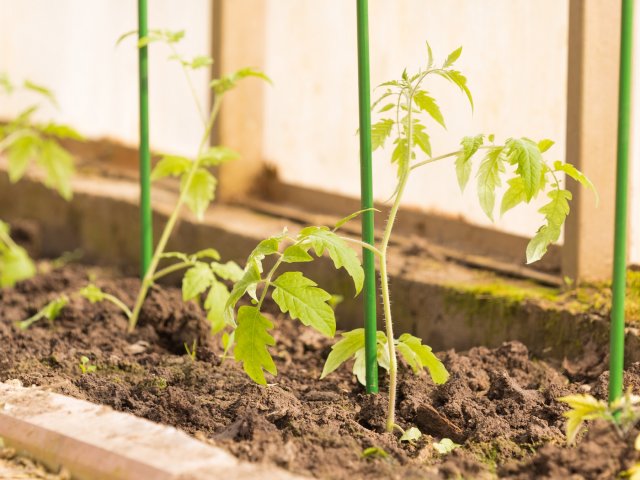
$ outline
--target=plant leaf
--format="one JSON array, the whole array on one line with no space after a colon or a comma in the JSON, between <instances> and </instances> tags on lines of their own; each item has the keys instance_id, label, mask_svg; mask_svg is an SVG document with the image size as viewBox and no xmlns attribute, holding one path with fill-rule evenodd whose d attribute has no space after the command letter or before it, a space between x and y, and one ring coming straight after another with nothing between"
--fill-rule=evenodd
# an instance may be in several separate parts
<instances>
[{"instance_id":1,"label":"plant leaf","mask_svg":"<svg viewBox=\"0 0 640 480\"><path fill-rule=\"evenodd\" d=\"M433 97L429 96L427 92L420 90L414 96L414 100L419 109L427 113L437 122L443 127L446 128L444 118L438 105Z\"/></svg>"},{"instance_id":2,"label":"plant leaf","mask_svg":"<svg viewBox=\"0 0 640 480\"><path fill-rule=\"evenodd\" d=\"M198 220L203 220L205 212L214 198L214 194L217 182L216 178L209 172L200 167L194 174L189 185L186 185L187 175L183 175L181 186L181 191L186 190L185 202L195 215Z\"/></svg>"},{"instance_id":3,"label":"plant leaf","mask_svg":"<svg viewBox=\"0 0 640 480\"><path fill-rule=\"evenodd\" d=\"M240 154L237 152L227 147L221 146L215 146L207 150L201 157L200 161L203 166L216 166L240 158Z\"/></svg>"},{"instance_id":4,"label":"plant leaf","mask_svg":"<svg viewBox=\"0 0 640 480\"><path fill-rule=\"evenodd\" d=\"M351 247L334 232L325 227L310 226L302 229L298 237L301 247L306 248L312 248L317 256L320 256L327 252L332 260L336 269L344 267L353 280L355 288L356 295L361 291L364 281L364 272L357 254Z\"/></svg>"},{"instance_id":5,"label":"plant leaf","mask_svg":"<svg viewBox=\"0 0 640 480\"><path fill-rule=\"evenodd\" d=\"M262 79L270 83L272 83L271 79L264 73L251 67L246 67L232 73L211 81L210 86L216 94L223 94L236 87L238 81L250 77L254 77Z\"/></svg>"},{"instance_id":6,"label":"plant leaf","mask_svg":"<svg viewBox=\"0 0 640 480\"><path fill-rule=\"evenodd\" d=\"M201 262L197 262L194 266L187 270L184 276L182 284L182 296L184 301L187 301L197 297L209 288L215 281L214 275L208 264Z\"/></svg>"},{"instance_id":7,"label":"plant leaf","mask_svg":"<svg viewBox=\"0 0 640 480\"><path fill-rule=\"evenodd\" d=\"M225 322L231 325L235 325L233 312L236 304L244 295L250 287L256 285L261 279L261 271L256 261L250 258L248 261L241 279L235 283L225 305Z\"/></svg>"},{"instance_id":8,"label":"plant leaf","mask_svg":"<svg viewBox=\"0 0 640 480\"><path fill-rule=\"evenodd\" d=\"M182 175L189 171L193 163L190 159L181 156L169 155L165 155L161 159L155 166L151 174L151 180L154 181L164 177L171 176L177 177Z\"/></svg>"},{"instance_id":9,"label":"plant leaf","mask_svg":"<svg viewBox=\"0 0 640 480\"><path fill-rule=\"evenodd\" d=\"M308 253L308 251L298 245L291 245L284 250L282 258L282 261L286 263L299 263L313 261L313 257Z\"/></svg>"},{"instance_id":10,"label":"plant leaf","mask_svg":"<svg viewBox=\"0 0 640 480\"><path fill-rule=\"evenodd\" d=\"M83 135L82 135L76 130L70 126L51 122L44 126L40 128L41 132L46 135L53 136L59 139L71 139L80 141L85 139Z\"/></svg>"},{"instance_id":11,"label":"plant leaf","mask_svg":"<svg viewBox=\"0 0 640 480\"><path fill-rule=\"evenodd\" d=\"M29 165L29 162L38 155L40 142L38 137L31 135L26 135L19 138L12 142L8 148L8 167L9 179L13 184L22 178Z\"/></svg>"},{"instance_id":12,"label":"plant leaf","mask_svg":"<svg viewBox=\"0 0 640 480\"><path fill-rule=\"evenodd\" d=\"M319 332L329 337L333 337L335 333L335 318L333 310L327 302L331 299L331 295L317 286L315 282L303 276L302 272L285 272L273 282L275 288L272 293L272 297L283 313L289 313L292 319L299 319L305 326L310 326Z\"/></svg>"},{"instance_id":13,"label":"plant leaf","mask_svg":"<svg viewBox=\"0 0 640 480\"><path fill-rule=\"evenodd\" d=\"M437 70L433 72L457 85L466 96L473 111L474 106L473 99L470 91L467 86L467 80L465 76L460 72L456 70Z\"/></svg>"},{"instance_id":14,"label":"plant leaf","mask_svg":"<svg viewBox=\"0 0 640 480\"><path fill-rule=\"evenodd\" d=\"M347 223L358 216L366 212L371 211L379 212L381 211L377 209L372 207L371 208L363 209L353 213L339 220L334 226L333 231L335 231L339 229Z\"/></svg>"},{"instance_id":15,"label":"plant leaf","mask_svg":"<svg viewBox=\"0 0 640 480\"><path fill-rule=\"evenodd\" d=\"M97 303L105 300L105 293L98 287L94 284L90 283L80 290L79 293L82 297L86 298L89 302L93 303Z\"/></svg>"},{"instance_id":16,"label":"plant leaf","mask_svg":"<svg viewBox=\"0 0 640 480\"><path fill-rule=\"evenodd\" d=\"M422 433L418 428L414 427L411 427L405 431L402 435L399 440L401 442L405 441L406 442L412 442L417 440L421 438L422 437Z\"/></svg>"},{"instance_id":17,"label":"plant leaf","mask_svg":"<svg viewBox=\"0 0 640 480\"><path fill-rule=\"evenodd\" d=\"M43 140L40 153L36 158L36 162L45 170L45 185L50 188L55 189L64 199L69 200L72 196L71 179L75 171L71 155L54 140Z\"/></svg>"},{"instance_id":18,"label":"plant leaf","mask_svg":"<svg viewBox=\"0 0 640 480\"><path fill-rule=\"evenodd\" d=\"M509 187L502 198L501 207L501 216L508 211L521 203L526 202L526 194L522 177L515 177L508 180Z\"/></svg>"},{"instance_id":19,"label":"plant leaf","mask_svg":"<svg viewBox=\"0 0 640 480\"><path fill-rule=\"evenodd\" d=\"M28 90L32 91L41 95L51 102L54 106L58 106L57 100L56 100L55 96L51 90L43 86L28 80L24 80L23 87Z\"/></svg>"},{"instance_id":20,"label":"plant leaf","mask_svg":"<svg viewBox=\"0 0 640 480\"><path fill-rule=\"evenodd\" d=\"M222 283L214 280L205 300L204 307L207 311L207 318L211 325L211 330L212 334L218 334L226 325L224 313L226 304L229 298L230 294L226 286Z\"/></svg>"},{"instance_id":21,"label":"plant leaf","mask_svg":"<svg viewBox=\"0 0 640 480\"><path fill-rule=\"evenodd\" d=\"M342 333L341 336L342 338L331 347L331 351L328 356L326 361L320 378L322 379L337 369L346 361L355 355L359 350L364 348L364 328L359 328L351 331Z\"/></svg>"},{"instance_id":22,"label":"plant leaf","mask_svg":"<svg viewBox=\"0 0 640 480\"><path fill-rule=\"evenodd\" d=\"M500 174L505 171L503 163L504 159L502 155L503 147L491 147L481 163L477 174L478 190L478 195L481 207L487 216L493 221L493 212L495 204L495 189L501 185Z\"/></svg>"},{"instance_id":23,"label":"plant leaf","mask_svg":"<svg viewBox=\"0 0 640 480\"><path fill-rule=\"evenodd\" d=\"M574 166L572 164L555 161L554 164L554 170L563 172L578 182L585 187L593 191L596 198L596 207L599 203L599 195L594 185L588 177L587 177Z\"/></svg>"},{"instance_id":24,"label":"plant leaf","mask_svg":"<svg viewBox=\"0 0 640 480\"><path fill-rule=\"evenodd\" d=\"M543 153L550 149L555 143L555 142L549 139L544 139L538 142L538 148L541 153Z\"/></svg>"},{"instance_id":25,"label":"plant leaf","mask_svg":"<svg viewBox=\"0 0 640 480\"><path fill-rule=\"evenodd\" d=\"M462 139L460 143L462 147L462 149L455 162L457 178L461 191L464 191L470 177L472 166L470 161L472 156L476 153L484 141L484 134L480 134L475 136L467 136Z\"/></svg>"},{"instance_id":26,"label":"plant leaf","mask_svg":"<svg viewBox=\"0 0 640 480\"><path fill-rule=\"evenodd\" d=\"M451 439L447 438L443 438L440 442L434 442L433 445L434 449L441 455L445 455L451 452L457 448L461 446L460 444L454 443Z\"/></svg>"},{"instance_id":27,"label":"plant leaf","mask_svg":"<svg viewBox=\"0 0 640 480\"><path fill-rule=\"evenodd\" d=\"M236 282L240 280L243 277L244 273L243 269L236 263L232 261L229 261L223 264L216 262L211 263L210 267L213 272L220 278L231 281Z\"/></svg>"},{"instance_id":28,"label":"plant leaf","mask_svg":"<svg viewBox=\"0 0 640 480\"><path fill-rule=\"evenodd\" d=\"M13 286L16 282L33 277L36 273L36 269L35 265L24 248L18 245L7 247L0 245L0 254L0 287Z\"/></svg>"},{"instance_id":29,"label":"plant leaf","mask_svg":"<svg viewBox=\"0 0 640 480\"><path fill-rule=\"evenodd\" d=\"M220 260L220 254L216 249L212 248L207 248L197 252L192 256L197 259L207 258L211 258L215 260Z\"/></svg>"},{"instance_id":30,"label":"plant leaf","mask_svg":"<svg viewBox=\"0 0 640 480\"><path fill-rule=\"evenodd\" d=\"M263 316L257 308L252 306L241 306L238 312L238 326L235 331L235 337L236 345L234 351L235 360L243 363L243 368L252 380L261 385L267 385L263 370L265 370L273 375L277 375L277 369L267 348L275 345L275 340L268 332L274 326L267 318Z\"/></svg>"},{"instance_id":31,"label":"plant leaf","mask_svg":"<svg viewBox=\"0 0 640 480\"><path fill-rule=\"evenodd\" d=\"M526 196L526 201L529 202L536 194L539 191L541 183L543 159L537 144L529 139L524 138L520 139L509 139L505 144L507 160L513 165L517 165L516 173L520 175L522 179Z\"/></svg>"},{"instance_id":32,"label":"plant leaf","mask_svg":"<svg viewBox=\"0 0 640 480\"><path fill-rule=\"evenodd\" d=\"M372 125L371 132L372 152L379 148L383 147L386 140L390 135L393 128L395 122L390 119L383 119Z\"/></svg>"},{"instance_id":33,"label":"plant leaf","mask_svg":"<svg viewBox=\"0 0 640 480\"><path fill-rule=\"evenodd\" d=\"M445 69L453 65L455 61L459 58L462 52L462 46L461 46L449 54L447 58L444 63L442 68Z\"/></svg>"},{"instance_id":34,"label":"plant leaf","mask_svg":"<svg viewBox=\"0 0 640 480\"><path fill-rule=\"evenodd\" d=\"M433 381L437 384L443 384L448 380L449 374L442 363L433 353L431 347L422 344L421 339L409 334L402 334L396 343L398 350L416 373L420 371L425 367L427 368Z\"/></svg>"},{"instance_id":35,"label":"plant leaf","mask_svg":"<svg viewBox=\"0 0 640 480\"><path fill-rule=\"evenodd\" d=\"M559 239L561 232L561 228L570 210L569 202L572 198L571 192L563 189L557 189L549 192L548 197L552 200L539 210L545 217L546 224L542 226L528 244L526 250L527 264L533 263L541 258L546 252L549 245Z\"/></svg>"}]
</instances>

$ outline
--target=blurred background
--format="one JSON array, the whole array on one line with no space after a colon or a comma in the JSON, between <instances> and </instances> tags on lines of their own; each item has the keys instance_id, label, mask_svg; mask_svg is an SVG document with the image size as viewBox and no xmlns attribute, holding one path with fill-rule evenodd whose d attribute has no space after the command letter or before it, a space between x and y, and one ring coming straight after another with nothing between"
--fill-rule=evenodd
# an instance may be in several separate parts
<instances>
[{"instance_id":1,"label":"blurred background","mask_svg":"<svg viewBox=\"0 0 640 480\"><path fill-rule=\"evenodd\" d=\"M441 60L460 45L464 50L457 66L467 76L476 106L473 112L460 92L436 78L426 86L438 100L448 128L430 124L434 155L456 150L461 136L493 132L499 141L515 135L556 141L546 159L570 161L585 170L600 191L601 203L596 210L591 193L578 193L566 235L566 256L555 249L540 268L573 277L609 274L613 224L619 32L619 0L370 0L370 22L372 85L399 77L404 67L413 72L426 63L426 40ZM217 73L248 65L263 69L273 80L273 87L247 82L225 104L215 139L241 152L244 159L220 173L223 201L251 198L337 214L347 211L359 194L356 31L355 2L342 0L153 0L149 2L149 28L185 29L187 35L178 47L184 55L210 54L217 60L212 70L195 72L195 89L203 102L210 102L209 80ZM135 149L138 136L137 55L133 38L115 47L118 36L136 28L136 2L129 0L0 0L0 69L17 81L28 79L53 89L61 108L41 111L42 120L53 118L70 124L91 139L103 139ZM537 203L512 211L492 224L480 210L473 185L461 195L452 162L444 161L417 171L411 180L404 201L415 213L408 228L441 244L522 263L524 243L542 222ZM182 73L162 44L150 46L150 90L151 142L153 151L195 156L202 128ZM640 264L640 122L634 121L632 155L631 262ZM385 151L374 153L375 197L384 202L394 190L395 174ZM10 118L24 107L24 98L0 99L0 118ZM640 102L637 94L634 103L634 118L640 119ZM640 36L636 40L636 58L640 58ZM128 160L135 169L135 154Z\"/></svg>"}]
</instances>

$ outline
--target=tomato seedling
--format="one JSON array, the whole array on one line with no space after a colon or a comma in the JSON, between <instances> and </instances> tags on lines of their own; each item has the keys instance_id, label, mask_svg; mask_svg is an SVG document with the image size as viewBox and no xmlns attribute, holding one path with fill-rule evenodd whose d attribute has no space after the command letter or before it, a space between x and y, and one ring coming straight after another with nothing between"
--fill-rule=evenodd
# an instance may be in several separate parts
<instances>
[{"instance_id":1,"label":"tomato seedling","mask_svg":"<svg viewBox=\"0 0 640 480\"><path fill-rule=\"evenodd\" d=\"M42 106L42 100L57 107L57 102L54 95L49 89L27 80L19 85L13 83L6 74L0 74L0 92L8 95L19 94L30 94L35 99L11 121L0 126L0 154L6 153L8 162L8 175L11 183L16 183L24 176L29 167L33 165L44 173L44 182L46 186L55 190L68 201L72 197L71 178L74 172L73 158L66 149L58 142L63 139L83 140L82 136L71 127L51 121L45 124L36 123L31 119ZM36 274L36 267L26 250L11 239L9 224L0 221L0 287L13 286L16 282L30 278Z\"/></svg>"}]
</instances>

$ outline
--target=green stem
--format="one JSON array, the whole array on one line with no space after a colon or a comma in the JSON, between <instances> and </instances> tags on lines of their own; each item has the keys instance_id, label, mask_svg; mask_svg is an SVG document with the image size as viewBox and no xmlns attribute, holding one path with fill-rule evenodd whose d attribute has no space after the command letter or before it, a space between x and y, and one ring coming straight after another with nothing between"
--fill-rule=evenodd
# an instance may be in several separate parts
<instances>
[{"instance_id":1,"label":"green stem","mask_svg":"<svg viewBox=\"0 0 640 480\"><path fill-rule=\"evenodd\" d=\"M271 284L271 280L277 269L281 264L284 257L281 253L279 258L269 272L264 282L265 284L261 296L257 305L258 310L260 310L265 299L268 289Z\"/></svg>"},{"instance_id":2,"label":"green stem","mask_svg":"<svg viewBox=\"0 0 640 480\"><path fill-rule=\"evenodd\" d=\"M410 167L410 170L413 170L422 166L429 164L448 158L459 155L463 151L461 150L456 151L441 155L437 157L433 157L424 161L416 163ZM487 145L478 147L478 149L487 149L496 148L492 145L490 146Z\"/></svg>"},{"instance_id":3,"label":"green stem","mask_svg":"<svg viewBox=\"0 0 640 480\"><path fill-rule=\"evenodd\" d=\"M171 265L157 272L153 277L153 282L154 282L163 277L181 269L188 268L194 265L194 262L186 261Z\"/></svg>"},{"instance_id":4,"label":"green stem","mask_svg":"<svg viewBox=\"0 0 640 480\"><path fill-rule=\"evenodd\" d=\"M360 240L348 237L342 236L338 237L347 242L349 242L360 246L370 251L379 257L383 256L382 255L382 252L376 248L376 247L365 242L360 241Z\"/></svg>"},{"instance_id":5,"label":"green stem","mask_svg":"<svg viewBox=\"0 0 640 480\"><path fill-rule=\"evenodd\" d=\"M206 126L207 118L204 112L204 110L200 102L189 72L185 66L182 62L182 58L177 51L173 45L174 44L168 44L173 54L180 63L189 89L196 106L203 125Z\"/></svg>"},{"instance_id":6,"label":"green stem","mask_svg":"<svg viewBox=\"0 0 640 480\"><path fill-rule=\"evenodd\" d=\"M142 283L132 314L130 318L128 331L131 332L135 329L141 309L149 289L153 283L153 279L161 257L167 245L169 239L178 219L188 191L196 172L200 167L202 157L210 138L212 128L219 112L222 95L215 96L213 107L198 149L198 155L192 166L182 187L181 192L175 207L165 226L161 237L157 245L149 267L142 281Z\"/></svg>"},{"instance_id":7,"label":"green stem","mask_svg":"<svg viewBox=\"0 0 640 480\"><path fill-rule=\"evenodd\" d=\"M2 229L0 229L0 240L6 244L10 250L14 250L19 247L18 246L13 240L7 232L6 232Z\"/></svg>"},{"instance_id":8,"label":"green stem","mask_svg":"<svg viewBox=\"0 0 640 480\"><path fill-rule=\"evenodd\" d=\"M384 232L380 249L380 275L382 299L388 350L389 354L389 399L386 423L386 428L387 432L393 432L395 425L395 411L397 388L397 361L394 337L387 266L387 257L388 247L395 220L398 212L403 194L409 177L410 169L401 173L396 195L387 222ZM412 136L413 131L411 113L409 110L408 115L407 140L408 144L407 153L407 166L411 158ZM412 99L410 95L408 97L408 104L411 105Z\"/></svg>"},{"instance_id":9,"label":"green stem","mask_svg":"<svg viewBox=\"0 0 640 480\"><path fill-rule=\"evenodd\" d=\"M103 293L103 296L104 300L108 301L115 305L119 308L126 314L127 318L131 318L132 314L131 310L120 300L116 297L110 294Z\"/></svg>"}]
</instances>

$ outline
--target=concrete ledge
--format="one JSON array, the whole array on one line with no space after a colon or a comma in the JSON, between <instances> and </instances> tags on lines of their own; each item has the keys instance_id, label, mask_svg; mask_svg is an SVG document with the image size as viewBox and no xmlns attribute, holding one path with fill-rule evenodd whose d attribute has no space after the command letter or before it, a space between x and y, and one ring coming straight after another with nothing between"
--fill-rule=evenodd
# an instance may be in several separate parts
<instances>
[{"instance_id":1,"label":"concrete ledge","mask_svg":"<svg viewBox=\"0 0 640 480\"><path fill-rule=\"evenodd\" d=\"M25 388L10 382L0 384L0 435L7 445L27 453L52 468L63 467L79 480L203 480L220 479L231 480L254 479L293 480L302 478L273 467L241 462L223 450L203 443L172 427L161 425L124 413L116 412L109 408L35 388Z\"/></svg>"}]
</instances>

